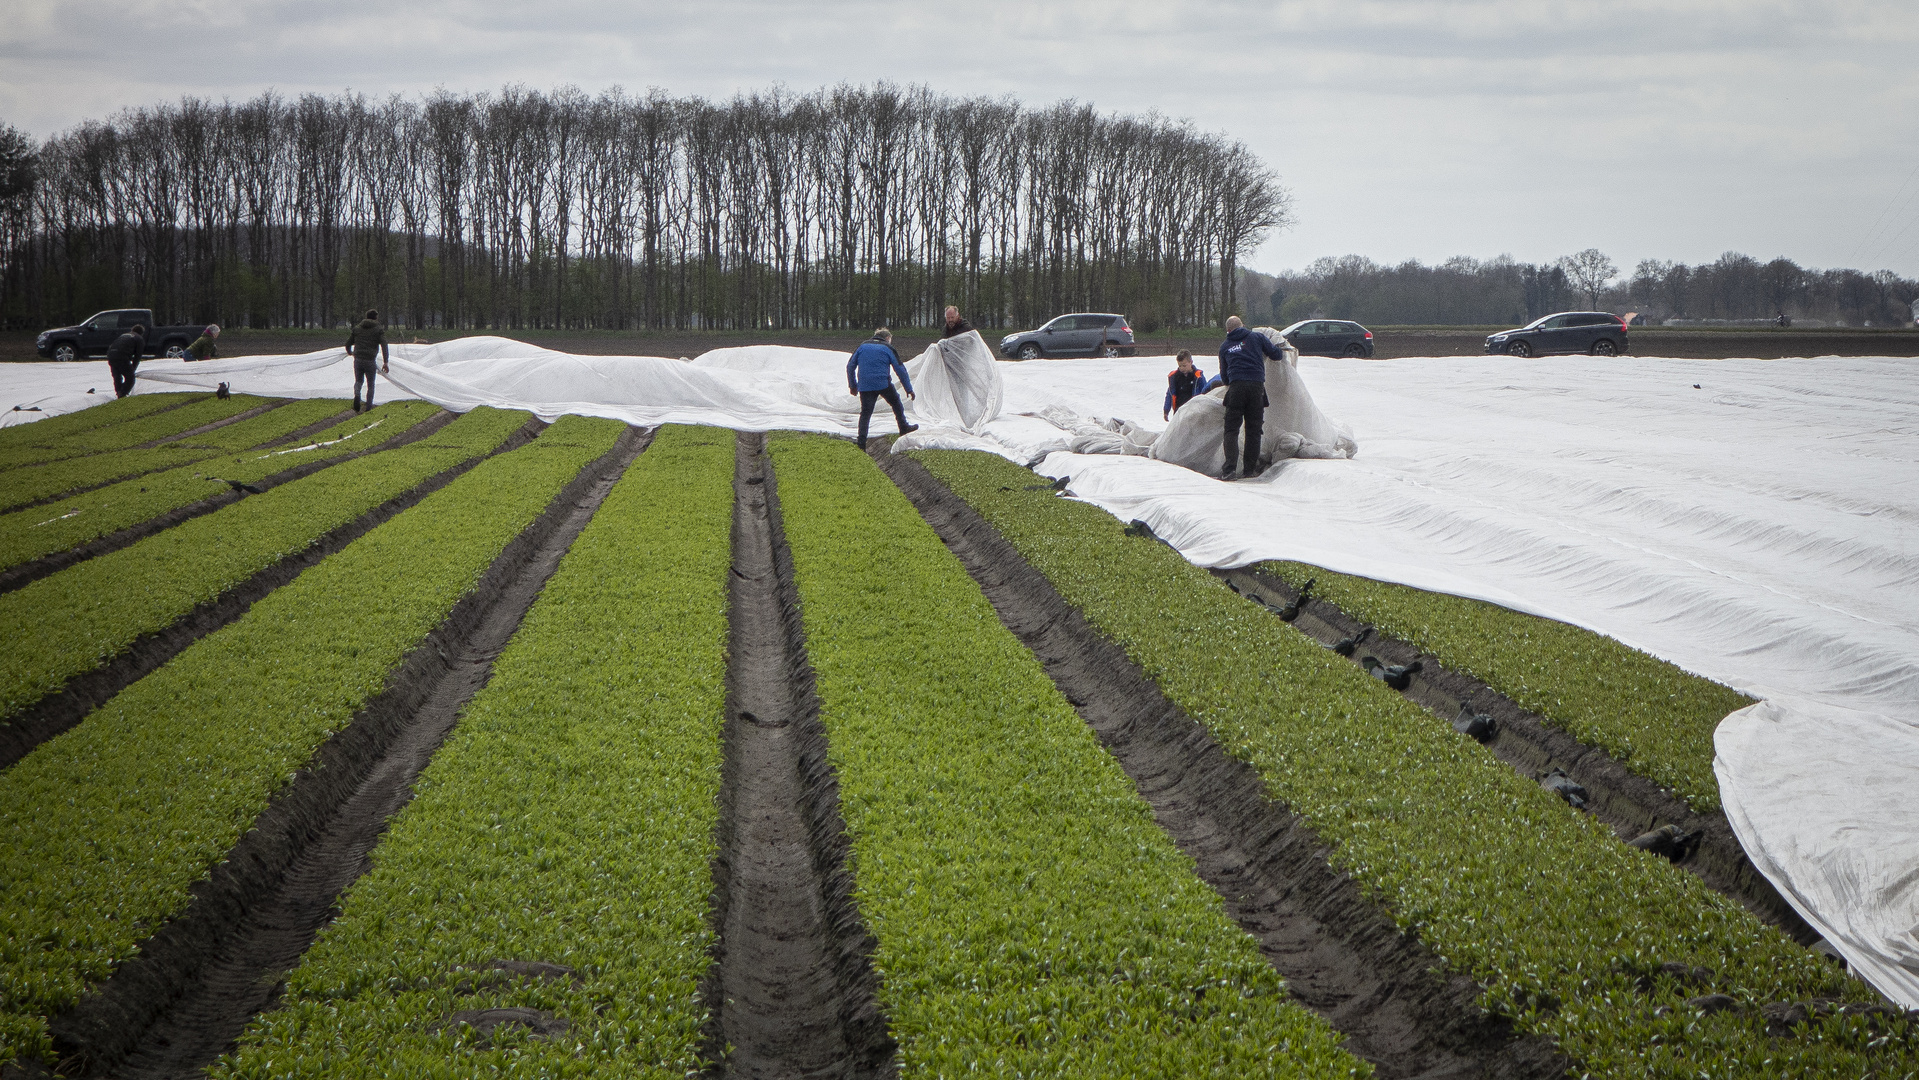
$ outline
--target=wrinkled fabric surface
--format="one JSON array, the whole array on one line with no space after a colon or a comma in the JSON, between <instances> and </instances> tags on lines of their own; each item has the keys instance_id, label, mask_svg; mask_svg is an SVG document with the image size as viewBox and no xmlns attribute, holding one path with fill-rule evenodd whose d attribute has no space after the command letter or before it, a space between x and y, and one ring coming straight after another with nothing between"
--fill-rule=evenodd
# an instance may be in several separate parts
<instances>
[{"instance_id":1,"label":"wrinkled fabric surface","mask_svg":"<svg viewBox=\"0 0 1919 1080\"><path fill-rule=\"evenodd\" d=\"M895 445L981 448L1071 479L1066 492L1128 520L1140 517L1196 564L1217 568L1278 558L1479 599L1587 627L1766 700L1720 724L1716 768L1727 815L1758 868L1880 991L1919 1008L1919 808L1919 550L1919 361L1883 357L1706 361L1631 357L1302 359L1296 395L1275 394L1267 429L1333 452L1282 457L1256 481L1210 480L1201 452L1219 453L1218 425L1190 406L1195 470L1173 463L1180 434L1158 417L1167 357L993 363L982 344L932 348L908 363L921 399L908 407L925 429ZM571 356L491 337L431 346L396 345L381 397L418 396L459 411L482 405L616 417L639 425L672 422L852 433L859 400L844 390L845 352L760 346L714 351L695 360ZM231 384L241 394L347 397L351 362L336 348L304 357L146 362L136 393ZM38 400L60 409L111 397L104 363L5 365L3 407ZM1365 452L1345 461L1355 440L1334 418L1352 423Z\"/></svg>"}]
</instances>

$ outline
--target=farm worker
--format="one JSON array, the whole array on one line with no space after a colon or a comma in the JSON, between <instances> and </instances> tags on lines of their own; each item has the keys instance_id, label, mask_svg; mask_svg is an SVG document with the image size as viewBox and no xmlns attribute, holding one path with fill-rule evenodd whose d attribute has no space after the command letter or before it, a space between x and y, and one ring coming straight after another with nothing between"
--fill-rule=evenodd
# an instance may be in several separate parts
<instances>
[{"instance_id":1,"label":"farm worker","mask_svg":"<svg viewBox=\"0 0 1919 1080\"><path fill-rule=\"evenodd\" d=\"M949 338L963 334L973 330L973 326L962 318L957 307L949 305L945 308L942 338Z\"/></svg>"},{"instance_id":2,"label":"farm worker","mask_svg":"<svg viewBox=\"0 0 1919 1080\"><path fill-rule=\"evenodd\" d=\"M1166 419L1195 395L1205 393L1207 388L1205 372L1195 366L1190 350L1181 349L1176 356L1176 369L1169 373L1167 391L1163 402L1162 417Z\"/></svg>"},{"instance_id":3,"label":"farm worker","mask_svg":"<svg viewBox=\"0 0 1919 1080\"><path fill-rule=\"evenodd\" d=\"M901 401L891 382L891 372L897 370L908 398L915 398L910 379L891 343L892 333L882 326L850 355L846 370L850 393L856 394L862 400L858 429L858 444L861 449L866 449L870 421L877 398L885 398L891 406L901 435L917 430L919 426L906 423Z\"/></svg>"},{"instance_id":4,"label":"farm worker","mask_svg":"<svg viewBox=\"0 0 1919 1080\"><path fill-rule=\"evenodd\" d=\"M346 346L354 360L354 411L362 411L360 388L363 380L366 388L364 408L370 410L373 406L375 378L375 355L379 356L381 373L387 372L390 356L384 327L380 324L377 310L369 309L365 317L352 330Z\"/></svg>"},{"instance_id":5,"label":"farm worker","mask_svg":"<svg viewBox=\"0 0 1919 1080\"><path fill-rule=\"evenodd\" d=\"M135 381L135 374L145 347L146 326L136 324L109 345L107 358L117 398L124 398L132 392Z\"/></svg>"},{"instance_id":6,"label":"farm worker","mask_svg":"<svg viewBox=\"0 0 1919 1080\"><path fill-rule=\"evenodd\" d=\"M187 349L186 359L193 361L204 361L218 356L215 342L221 331L219 325L209 324L202 333Z\"/></svg>"},{"instance_id":7,"label":"farm worker","mask_svg":"<svg viewBox=\"0 0 1919 1080\"><path fill-rule=\"evenodd\" d=\"M1225 461L1223 479L1234 479L1235 458L1239 458L1239 432L1243 420L1246 436L1241 477L1251 479L1259 474L1258 462L1263 432L1263 413L1267 403L1265 388L1265 358L1283 359L1284 354L1264 336L1245 328L1239 316L1230 316L1226 322L1227 336L1219 351L1221 370L1226 386L1223 442Z\"/></svg>"}]
</instances>

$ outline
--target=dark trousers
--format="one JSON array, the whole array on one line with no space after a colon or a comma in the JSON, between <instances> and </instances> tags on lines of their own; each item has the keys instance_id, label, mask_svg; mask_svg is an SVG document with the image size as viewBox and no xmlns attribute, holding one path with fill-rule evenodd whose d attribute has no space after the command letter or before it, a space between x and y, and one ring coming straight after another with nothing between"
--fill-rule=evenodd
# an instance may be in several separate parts
<instances>
[{"instance_id":1,"label":"dark trousers","mask_svg":"<svg viewBox=\"0 0 1919 1080\"><path fill-rule=\"evenodd\" d=\"M889 403L894 413L899 430L904 433L908 425L903 412L903 404L896 388L890 384L881 390L868 391L860 390L861 408L858 430L858 444L862 449L866 446L870 422L875 406L876 399L883 398Z\"/></svg>"},{"instance_id":2,"label":"dark trousers","mask_svg":"<svg viewBox=\"0 0 1919 1080\"><path fill-rule=\"evenodd\" d=\"M109 366L116 397L124 398L132 392L136 377L137 361L109 359Z\"/></svg>"},{"instance_id":3,"label":"dark trousers","mask_svg":"<svg viewBox=\"0 0 1919 1080\"><path fill-rule=\"evenodd\" d=\"M357 354L354 357L354 398L357 407L361 396L361 385L364 380L366 407L371 408L373 404L375 377L377 370L377 357L373 355L361 356Z\"/></svg>"},{"instance_id":4,"label":"dark trousers","mask_svg":"<svg viewBox=\"0 0 1919 1080\"><path fill-rule=\"evenodd\" d=\"M1241 476L1257 475L1263 428L1263 414L1266 403L1264 383L1240 382L1229 385L1225 394L1224 449L1225 470L1229 473L1233 471L1236 458L1240 458L1239 433L1243 420L1246 437Z\"/></svg>"}]
</instances>

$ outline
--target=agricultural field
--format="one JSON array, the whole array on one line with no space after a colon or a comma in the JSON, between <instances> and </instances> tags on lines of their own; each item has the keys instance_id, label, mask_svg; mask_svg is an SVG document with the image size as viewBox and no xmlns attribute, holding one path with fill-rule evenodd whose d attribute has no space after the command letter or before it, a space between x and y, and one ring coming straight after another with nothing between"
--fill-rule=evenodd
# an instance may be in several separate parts
<instances>
[{"instance_id":1,"label":"agricultural field","mask_svg":"<svg viewBox=\"0 0 1919 1080\"><path fill-rule=\"evenodd\" d=\"M359 1076L1773 1077L1919 1075L1919 1024L1795 935L1712 850L1668 857L1634 847L1616 791L1650 791L1669 822L1721 823L1710 765L1710 725L1744 698L1584 632L1479 604L1282 563L1215 575L1004 459L970 451L862 454L847 440L478 410L456 417L415 401L344 415L340 404L146 394L0 434L0 884L0 1074L259 1078ZM1497 699L1506 727L1532 726L1613 772L1586 810L1548 789L1508 745L1458 732L1436 705ZM1398 689L1323 645L1363 621L1390 658L1431 661L1425 681Z\"/></svg>"}]
</instances>

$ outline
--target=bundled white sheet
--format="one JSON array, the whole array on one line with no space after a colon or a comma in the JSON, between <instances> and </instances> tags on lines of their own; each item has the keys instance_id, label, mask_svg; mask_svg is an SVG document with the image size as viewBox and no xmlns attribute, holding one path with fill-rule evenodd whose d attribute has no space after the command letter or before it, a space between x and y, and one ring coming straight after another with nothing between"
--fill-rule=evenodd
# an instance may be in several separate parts
<instances>
[{"instance_id":1,"label":"bundled white sheet","mask_svg":"<svg viewBox=\"0 0 1919 1080\"><path fill-rule=\"evenodd\" d=\"M1718 775L1728 815L1754 862L1863 975L1895 1000L1919 1008L1919 680L1919 361L1883 358L1708 361L1632 358L1304 360L1267 423L1336 456L1281 459L1258 480L1226 484L1148 453L1180 458L1158 413L1169 357L996 364L978 339L934 346L910 363L923 431L899 444L980 447L1072 479L1068 491L1125 519L1142 518L1197 565L1228 567L1276 557L1485 600L1588 627L1767 700L1726 719L1718 733ZM614 417L636 423L710 423L742 429L853 432L858 399L845 391L845 353L769 346L721 350L690 362L663 358L571 356L500 339L472 338L438 346L397 346L381 398L416 395L457 410L481 404ZM143 364L140 392L230 384L244 393L347 397L351 365L338 349L305 356ZM8 401L71 399L107 382L103 363L6 365ZM1218 450L1204 412L1180 412L1197 455ZM1358 423L1367 453L1341 461L1352 440L1320 411Z\"/></svg>"}]
</instances>

